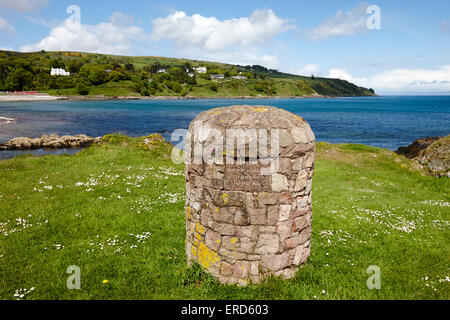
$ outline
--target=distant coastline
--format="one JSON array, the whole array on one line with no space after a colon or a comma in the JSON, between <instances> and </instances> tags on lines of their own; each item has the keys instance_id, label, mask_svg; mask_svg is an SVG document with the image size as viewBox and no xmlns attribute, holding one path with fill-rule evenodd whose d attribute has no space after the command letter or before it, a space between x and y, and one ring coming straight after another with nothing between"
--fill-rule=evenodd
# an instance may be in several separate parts
<instances>
[{"instance_id":1,"label":"distant coastline","mask_svg":"<svg viewBox=\"0 0 450 320\"><path fill-rule=\"evenodd\" d=\"M318 77L311 74L304 76L286 73L259 65L235 65L215 62L159 57L136 57L73 52L8 52L0 50L0 58L5 68L14 72L3 73L0 89L0 101L78 100L96 100L145 99L253 99L322 97L373 96L376 92L371 88L365 88L341 79ZM25 80L17 83L12 76L15 72Z\"/></svg>"},{"instance_id":2,"label":"distant coastline","mask_svg":"<svg viewBox=\"0 0 450 320\"><path fill-rule=\"evenodd\" d=\"M211 99L217 100L236 99L299 99L322 98L328 98L359 97L361 96L329 96L325 95L295 96L221 96L115 96L97 95L81 96L77 95L57 96L53 96L45 94L31 95L13 95L0 95L0 102L22 102L45 101L58 101L62 100L79 101L120 100L178 100Z\"/></svg>"}]
</instances>

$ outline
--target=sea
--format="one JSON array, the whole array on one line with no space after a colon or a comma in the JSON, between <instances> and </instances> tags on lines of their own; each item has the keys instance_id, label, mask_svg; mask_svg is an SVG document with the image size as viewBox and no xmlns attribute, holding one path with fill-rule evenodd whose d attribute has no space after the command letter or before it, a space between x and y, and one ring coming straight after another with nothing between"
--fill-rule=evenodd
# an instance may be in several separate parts
<instances>
[{"instance_id":1,"label":"sea","mask_svg":"<svg viewBox=\"0 0 450 320\"><path fill-rule=\"evenodd\" d=\"M67 100L34 102L0 102L0 143L16 137L38 137L44 134L75 135L80 133L95 137L113 133L119 133L134 136L142 136L160 132L170 142L171 134L175 129L187 129L191 121L201 112L212 108L235 105L267 105L285 109L304 118L311 126L318 141L333 143L352 143L369 145L394 150L401 146L407 146L415 140L429 136L445 136L450 134L450 96L380 96L374 97L249 99L191 99L169 100L119 100L97 101L71 101ZM0 159L10 158L25 153L40 155L47 154L76 153L79 149L61 149L63 150L0 151Z\"/></svg>"}]
</instances>

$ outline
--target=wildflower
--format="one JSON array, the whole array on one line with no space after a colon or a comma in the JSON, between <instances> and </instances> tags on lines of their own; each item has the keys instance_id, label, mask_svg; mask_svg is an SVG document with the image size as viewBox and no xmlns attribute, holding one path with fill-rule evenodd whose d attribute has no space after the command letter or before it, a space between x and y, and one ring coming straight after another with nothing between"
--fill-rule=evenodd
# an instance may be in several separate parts
<instances>
[{"instance_id":1,"label":"wildflower","mask_svg":"<svg viewBox=\"0 0 450 320\"><path fill-rule=\"evenodd\" d=\"M109 282L109 281L105 279L105 280L102 281L103 284L108 284Z\"/></svg>"}]
</instances>

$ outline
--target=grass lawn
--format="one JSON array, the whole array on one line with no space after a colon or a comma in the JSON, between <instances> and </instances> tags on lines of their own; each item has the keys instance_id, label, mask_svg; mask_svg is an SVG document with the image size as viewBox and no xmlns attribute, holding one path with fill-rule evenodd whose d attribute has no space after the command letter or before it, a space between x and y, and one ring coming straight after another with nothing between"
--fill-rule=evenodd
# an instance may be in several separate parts
<instances>
[{"instance_id":1,"label":"grass lawn","mask_svg":"<svg viewBox=\"0 0 450 320\"><path fill-rule=\"evenodd\" d=\"M108 82L100 85L94 86L89 86L89 95L119 96L139 96L134 89L132 81L128 81ZM80 95L75 88L71 88L67 89L59 89L43 90L48 94L57 96L62 95Z\"/></svg>"},{"instance_id":2,"label":"grass lawn","mask_svg":"<svg viewBox=\"0 0 450 320\"><path fill-rule=\"evenodd\" d=\"M342 145L318 144L316 170L313 182L313 229L310 261L298 271L294 279L288 280L269 278L263 284L243 287L221 285L198 267L187 268L184 250L185 238L184 194L185 190L183 165L173 165L170 159L170 146L157 142L146 145L143 140L113 135L100 145L89 148L73 156L20 157L0 162L0 299L15 299L15 293L23 293L20 289L30 290L21 299L449 299L450 253L449 239L450 187L449 179L425 176L412 162L389 151L360 145ZM67 268L75 264L81 268L81 290L70 290L66 288ZM381 290L369 290L366 284L368 277L367 268L372 265L380 266L381 274Z\"/></svg>"}]
</instances>

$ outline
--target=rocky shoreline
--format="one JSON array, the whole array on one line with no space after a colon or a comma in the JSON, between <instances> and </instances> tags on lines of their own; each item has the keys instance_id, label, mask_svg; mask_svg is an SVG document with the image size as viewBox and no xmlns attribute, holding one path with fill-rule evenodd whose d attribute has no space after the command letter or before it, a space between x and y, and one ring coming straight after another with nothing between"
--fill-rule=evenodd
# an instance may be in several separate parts
<instances>
[{"instance_id":1,"label":"rocky shoreline","mask_svg":"<svg viewBox=\"0 0 450 320\"><path fill-rule=\"evenodd\" d=\"M395 151L397 154L405 156L407 158L417 162L431 175L438 177L450 177L450 135L445 137L427 137L423 139L419 139L415 141L407 147L401 147Z\"/></svg>"},{"instance_id":2,"label":"rocky shoreline","mask_svg":"<svg viewBox=\"0 0 450 320\"><path fill-rule=\"evenodd\" d=\"M326 96L322 95L300 96L209 96L211 97L205 96L110 96L100 95L80 96L76 95L72 96L60 96L38 95L34 96L32 95L28 96L24 95L4 95L0 97L0 102L17 102L40 101L57 101L61 100L78 101L90 101L127 100L191 100L212 99L216 100L225 99L233 100L240 99L291 99L324 98L330 98L328 99L345 97L347 96Z\"/></svg>"},{"instance_id":3,"label":"rocky shoreline","mask_svg":"<svg viewBox=\"0 0 450 320\"><path fill-rule=\"evenodd\" d=\"M56 134L49 135L43 135L38 138L23 137L19 137L12 139L7 142L0 144L0 151L13 150L32 150L44 148L45 149L75 148L85 147L89 146L101 140L101 137L94 138L83 134L72 136L69 135L59 136Z\"/></svg>"}]
</instances>

